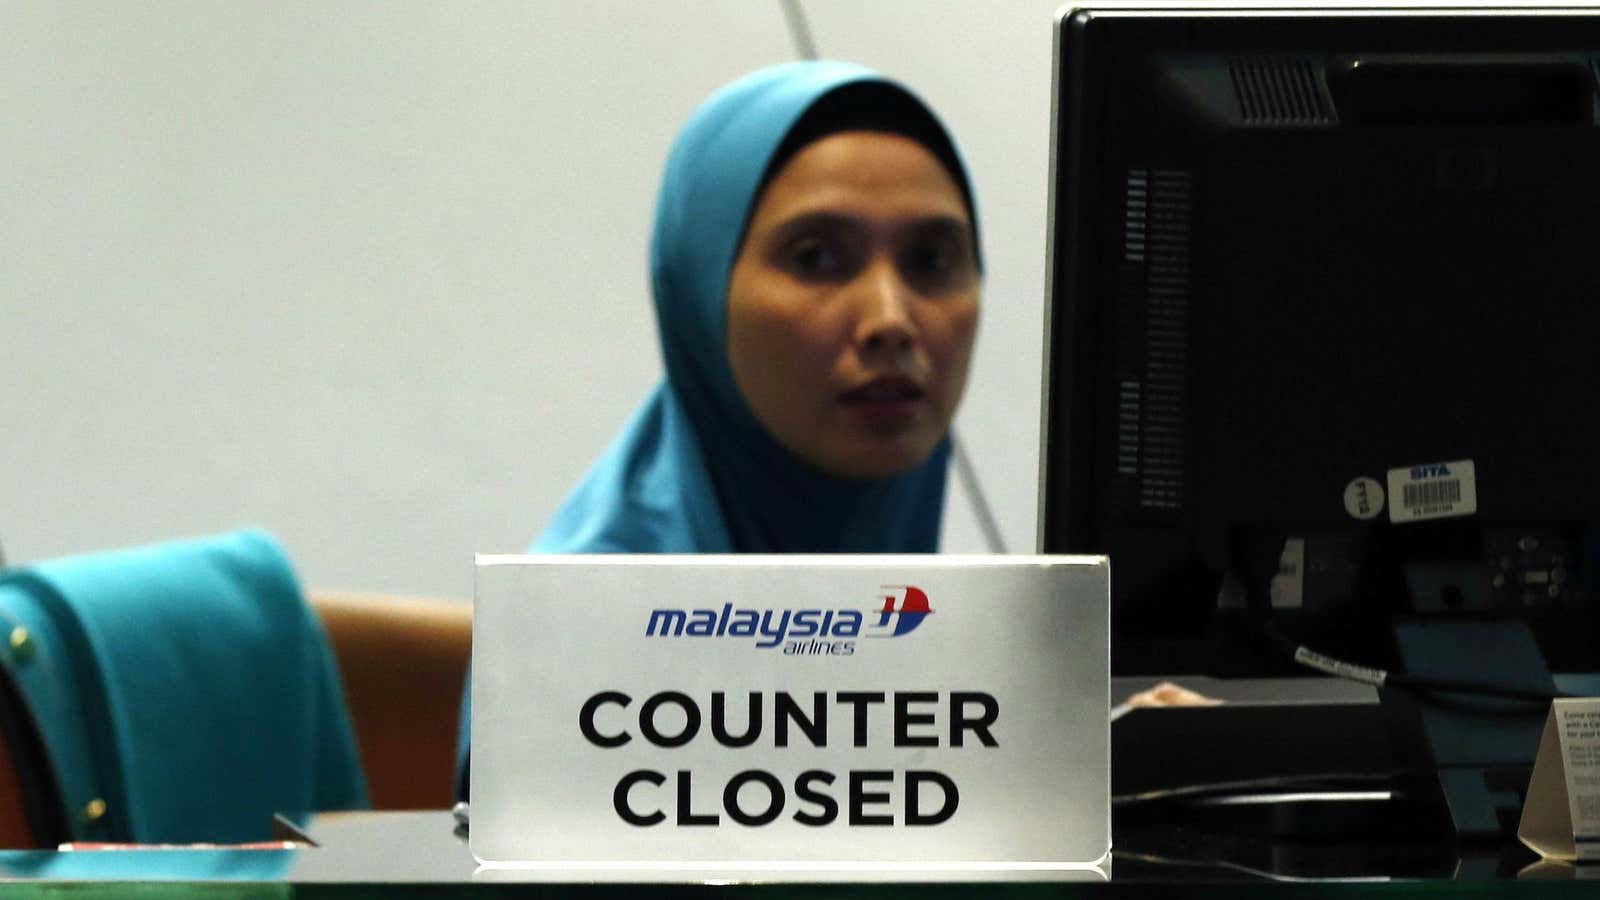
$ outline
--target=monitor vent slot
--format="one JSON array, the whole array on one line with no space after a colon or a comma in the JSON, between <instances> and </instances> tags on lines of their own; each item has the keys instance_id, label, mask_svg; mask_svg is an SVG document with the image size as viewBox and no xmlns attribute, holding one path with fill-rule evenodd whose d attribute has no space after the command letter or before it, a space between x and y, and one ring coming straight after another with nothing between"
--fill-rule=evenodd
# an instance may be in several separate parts
<instances>
[{"instance_id":1,"label":"monitor vent slot","mask_svg":"<svg viewBox=\"0 0 1600 900\"><path fill-rule=\"evenodd\" d=\"M1330 122L1330 111L1313 64L1307 60L1287 58L1235 58L1230 61L1230 74L1245 122L1257 124L1325 124Z\"/></svg>"},{"instance_id":2,"label":"monitor vent slot","mask_svg":"<svg viewBox=\"0 0 1600 900\"><path fill-rule=\"evenodd\" d=\"M1191 236L1193 213L1193 175L1173 169L1131 168L1125 183L1123 259L1118 300L1116 363L1117 398L1116 457L1112 491L1116 505L1124 511L1177 512L1184 505Z\"/></svg>"}]
</instances>

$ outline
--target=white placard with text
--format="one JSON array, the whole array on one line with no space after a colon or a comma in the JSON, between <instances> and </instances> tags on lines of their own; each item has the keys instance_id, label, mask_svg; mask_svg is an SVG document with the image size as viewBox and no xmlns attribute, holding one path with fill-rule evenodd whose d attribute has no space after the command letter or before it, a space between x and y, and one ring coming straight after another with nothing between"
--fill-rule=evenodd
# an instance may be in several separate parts
<instances>
[{"instance_id":1,"label":"white placard with text","mask_svg":"<svg viewBox=\"0 0 1600 900\"><path fill-rule=\"evenodd\" d=\"M1546 858L1590 862L1600 861L1600 698L1554 700L1543 733L1518 832L1520 840Z\"/></svg>"},{"instance_id":2,"label":"white placard with text","mask_svg":"<svg viewBox=\"0 0 1600 900\"><path fill-rule=\"evenodd\" d=\"M471 849L487 865L795 869L875 866L1068 868L1098 865L1109 851L1109 565L1101 557L816 556L479 556L474 610Z\"/></svg>"}]
</instances>

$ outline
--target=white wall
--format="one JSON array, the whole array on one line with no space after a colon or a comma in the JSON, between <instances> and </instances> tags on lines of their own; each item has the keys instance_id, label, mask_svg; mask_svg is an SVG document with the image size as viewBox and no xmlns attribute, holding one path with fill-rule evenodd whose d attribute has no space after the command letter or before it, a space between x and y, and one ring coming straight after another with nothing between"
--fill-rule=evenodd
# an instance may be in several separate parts
<instances>
[{"instance_id":1,"label":"white wall","mask_svg":"<svg viewBox=\"0 0 1600 900\"><path fill-rule=\"evenodd\" d=\"M664 153L681 122L710 90L747 70L795 55L776 0L525 2L67 3L33 0L0 6L0 261L0 542L13 562L258 523L281 536L307 583L458 597L471 595L470 553L521 549L660 374L644 272L650 212ZM973 3L809 0L805 8L823 56L857 59L908 80L949 120L976 171L989 273L974 378L959 421L1013 550L1031 550L1034 530L1051 6L1038 0ZM983 549L966 500L952 480L946 549Z\"/></svg>"}]
</instances>

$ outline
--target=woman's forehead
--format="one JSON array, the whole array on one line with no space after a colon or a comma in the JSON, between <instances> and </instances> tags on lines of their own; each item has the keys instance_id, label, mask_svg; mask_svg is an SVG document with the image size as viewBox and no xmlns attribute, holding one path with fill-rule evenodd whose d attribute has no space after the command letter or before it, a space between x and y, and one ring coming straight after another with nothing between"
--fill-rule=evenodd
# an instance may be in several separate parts
<instances>
[{"instance_id":1,"label":"woman's forehead","mask_svg":"<svg viewBox=\"0 0 1600 900\"><path fill-rule=\"evenodd\" d=\"M953 218L969 223L969 217L961 190L941 161L920 143L905 136L886 132L848 131L825 136L799 150L767 184L752 220L752 228L767 227L802 216L829 213L887 219Z\"/></svg>"}]
</instances>

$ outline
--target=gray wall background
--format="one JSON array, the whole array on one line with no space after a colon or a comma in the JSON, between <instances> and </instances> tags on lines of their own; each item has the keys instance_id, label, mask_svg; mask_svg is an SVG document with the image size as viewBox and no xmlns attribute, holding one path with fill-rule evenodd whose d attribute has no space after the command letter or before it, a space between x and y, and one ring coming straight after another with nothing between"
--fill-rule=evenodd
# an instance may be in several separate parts
<instances>
[{"instance_id":1,"label":"gray wall background","mask_svg":"<svg viewBox=\"0 0 1600 900\"><path fill-rule=\"evenodd\" d=\"M711 90L750 69L796 56L778 0L339 2L218 3L181 0L113 4L29 0L0 7L0 547L15 562L258 524L281 537L306 584L469 598L472 553L523 549L660 375L645 274L648 231L660 166L679 125ZM975 171L988 269L974 372L958 424L1012 551L1031 551L1035 537L1052 13L1057 0L802 0L820 54L862 62L907 81L946 118ZM943 549L985 549L968 498L952 477Z\"/></svg>"}]
</instances>

